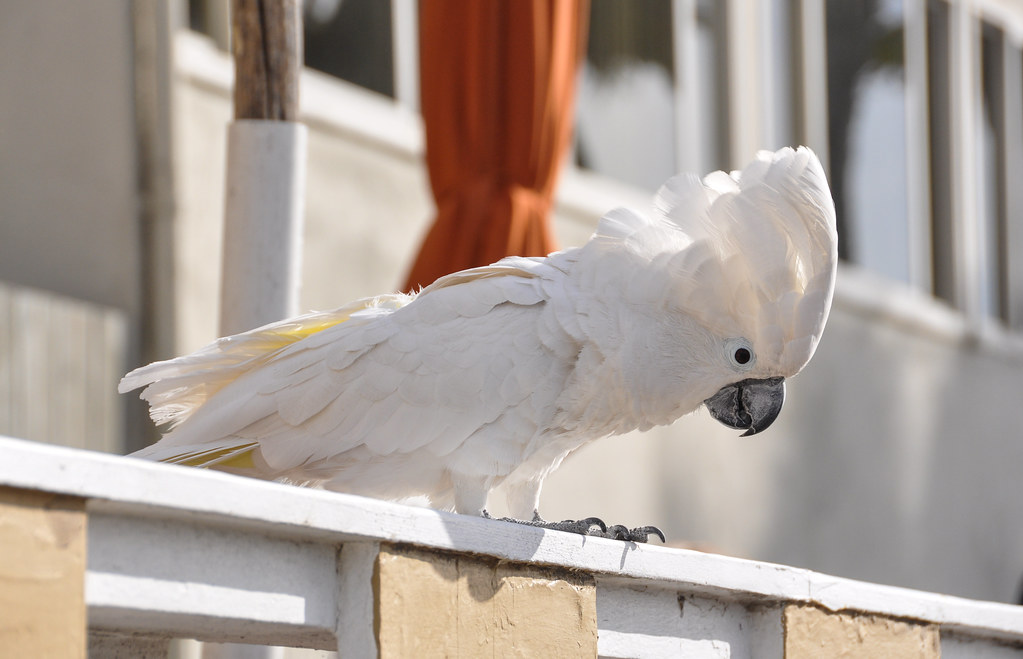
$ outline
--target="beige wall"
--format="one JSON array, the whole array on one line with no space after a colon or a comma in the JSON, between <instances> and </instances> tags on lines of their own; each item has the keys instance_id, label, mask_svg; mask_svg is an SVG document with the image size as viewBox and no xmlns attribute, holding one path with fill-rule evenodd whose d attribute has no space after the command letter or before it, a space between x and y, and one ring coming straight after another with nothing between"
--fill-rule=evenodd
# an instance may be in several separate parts
<instances>
[{"instance_id":1,"label":"beige wall","mask_svg":"<svg viewBox=\"0 0 1023 659\"><path fill-rule=\"evenodd\" d=\"M131 16L129 2L70 3L59 0L0 3L0 129L0 280L49 290L131 312L139 309L140 281L137 214Z\"/></svg>"},{"instance_id":2,"label":"beige wall","mask_svg":"<svg viewBox=\"0 0 1023 659\"><path fill-rule=\"evenodd\" d=\"M144 285L139 216L140 203L133 77L132 3L116 1L73 3L56 0L0 3L0 433L102 450L121 450L125 417L115 386L137 343Z\"/></svg>"}]
</instances>

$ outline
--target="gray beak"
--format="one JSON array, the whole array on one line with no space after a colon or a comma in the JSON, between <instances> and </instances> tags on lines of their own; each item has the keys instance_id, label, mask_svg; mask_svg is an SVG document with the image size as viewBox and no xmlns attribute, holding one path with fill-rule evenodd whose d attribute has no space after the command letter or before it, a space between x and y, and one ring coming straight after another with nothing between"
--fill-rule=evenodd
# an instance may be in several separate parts
<instances>
[{"instance_id":1,"label":"gray beak","mask_svg":"<svg viewBox=\"0 0 1023 659\"><path fill-rule=\"evenodd\" d=\"M737 429L747 429L743 436L753 435L768 428L778 416L783 406L785 395L784 377L776 377L767 379L747 379L725 387L704 402L711 415L723 425Z\"/></svg>"}]
</instances>

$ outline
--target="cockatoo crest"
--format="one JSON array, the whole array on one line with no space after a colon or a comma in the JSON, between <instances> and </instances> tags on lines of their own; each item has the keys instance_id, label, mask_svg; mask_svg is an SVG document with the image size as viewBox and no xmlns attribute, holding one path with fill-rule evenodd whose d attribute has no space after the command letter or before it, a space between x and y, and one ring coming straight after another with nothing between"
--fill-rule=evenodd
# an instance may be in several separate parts
<instances>
[{"instance_id":1,"label":"cockatoo crest","mask_svg":"<svg viewBox=\"0 0 1023 659\"><path fill-rule=\"evenodd\" d=\"M694 175L678 175L662 186L655 199L655 218L648 218L627 209L615 209L601 220L596 237L625 245L651 261L662 260L673 278L668 290L675 306L698 318L703 325L722 337L742 337L752 342L761 358L769 357L778 375L793 376L811 359L822 333L831 307L837 263L837 237L834 205L822 166L810 148L758 152L756 159L741 171L713 173L701 180Z\"/></svg>"}]
</instances>

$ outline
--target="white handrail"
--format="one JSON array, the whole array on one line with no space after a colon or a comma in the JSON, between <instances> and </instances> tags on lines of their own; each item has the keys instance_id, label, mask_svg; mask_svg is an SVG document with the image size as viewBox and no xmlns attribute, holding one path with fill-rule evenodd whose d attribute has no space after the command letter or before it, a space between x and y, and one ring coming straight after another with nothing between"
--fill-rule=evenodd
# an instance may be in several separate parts
<instances>
[{"instance_id":1,"label":"white handrail","mask_svg":"<svg viewBox=\"0 0 1023 659\"><path fill-rule=\"evenodd\" d=\"M335 637L362 648L372 640L372 607L357 610L359 594L350 587L339 596L339 583L367 574L367 563L381 543L402 543L502 560L582 570L596 577L600 653L615 657L624 642L631 648L688 647L685 643L710 641L703 636L687 637L695 619L678 616L679 599L705 619L700 629L718 629L734 650L744 644L760 647L782 633L777 611L785 603L804 603L829 611L849 611L938 625L943 635L981 640L986 643L1023 642L1023 607L978 601L828 576L802 569L678 549L583 537L364 498L253 480L230 475L0 437L0 486L84 497L88 516L88 559L85 595L92 629L335 649ZM647 611L638 624L636 611Z\"/></svg>"}]
</instances>

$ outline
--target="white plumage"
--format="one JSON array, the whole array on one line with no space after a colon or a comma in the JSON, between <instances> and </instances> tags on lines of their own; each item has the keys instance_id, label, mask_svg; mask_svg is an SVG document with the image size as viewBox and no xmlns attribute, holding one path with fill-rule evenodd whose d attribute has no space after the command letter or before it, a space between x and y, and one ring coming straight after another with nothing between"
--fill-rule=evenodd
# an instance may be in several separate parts
<instances>
[{"instance_id":1,"label":"white plumage","mask_svg":"<svg viewBox=\"0 0 1023 659\"><path fill-rule=\"evenodd\" d=\"M722 391L740 392L730 400L746 400L738 387L790 377L806 364L816 348L830 309L837 257L834 209L822 168L810 149L763 152L740 173L674 177L659 191L652 218L622 208L608 213L587 245L538 258L509 257L493 265L448 275L415 295L396 294L361 300L329 312L308 314L217 341L194 354L142 367L123 377L120 392L142 387L154 421L170 428L161 440L134 455L167 462L209 467L394 500L425 496L436 507L481 514L491 489L504 482L513 515L527 519L536 510L541 482L569 453L594 438L673 422ZM758 431L758 412L746 423L715 407L732 425Z\"/></svg>"}]
</instances>

